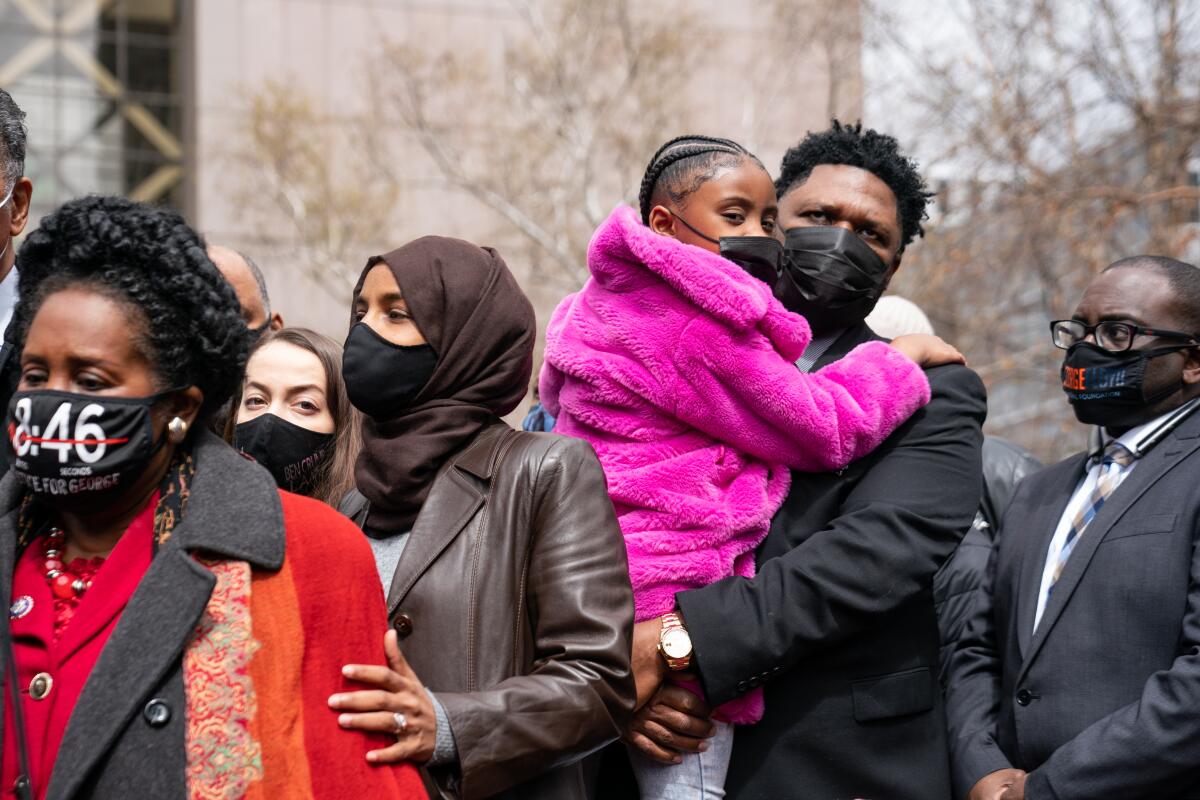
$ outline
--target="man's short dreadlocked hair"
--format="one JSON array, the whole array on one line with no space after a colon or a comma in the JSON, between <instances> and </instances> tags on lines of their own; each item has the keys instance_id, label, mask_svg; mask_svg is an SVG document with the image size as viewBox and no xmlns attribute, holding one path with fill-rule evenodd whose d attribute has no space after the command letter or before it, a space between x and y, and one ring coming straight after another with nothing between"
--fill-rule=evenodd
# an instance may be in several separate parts
<instances>
[{"instance_id":1,"label":"man's short dreadlocked hair","mask_svg":"<svg viewBox=\"0 0 1200 800\"><path fill-rule=\"evenodd\" d=\"M29 235L19 252L19 296L15 311L17 347L23 347L34 317L47 297L68 288L81 287L101 292L136 312L126 318L139 327L136 338L156 372L159 391L196 385L203 393L202 421L230 398L241 381L250 340L235 293L206 255L204 240L175 212L117 197L93 196L68 202L41 221L40 227Z\"/></svg>"},{"instance_id":2,"label":"man's short dreadlocked hair","mask_svg":"<svg viewBox=\"0 0 1200 800\"><path fill-rule=\"evenodd\" d=\"M928 217L927 206L934 193L928 191L915 161L900 153L898 143L894 137L863 127L861 122L847 126L834 118L831 128L817 133L809 132L801 142L787 151L783 159L776 185L777 194L781 198L795 186L806 181L815 167L821 165L845 165L857 167L872 173L886 184L896 196L901 233L901 250L916 237L925 234L921 223Z\"/></svg>"},{"instance_id":3,"label":"man's short dreadlocked hair","mask_svg":"<svg viewBox=\"0 0 1200 800\"><path fill-rule=\"evenodd\" d=\"M747 157L762 166L760 161L741 145L728 139L696 135L688 135L675 138L662 145L648 164L639 192L639 204L643 224L648 225L655 198L664 194L679 206L706 181L713 179L720 169L737 166Z\"/></svg>"}]
</instances>

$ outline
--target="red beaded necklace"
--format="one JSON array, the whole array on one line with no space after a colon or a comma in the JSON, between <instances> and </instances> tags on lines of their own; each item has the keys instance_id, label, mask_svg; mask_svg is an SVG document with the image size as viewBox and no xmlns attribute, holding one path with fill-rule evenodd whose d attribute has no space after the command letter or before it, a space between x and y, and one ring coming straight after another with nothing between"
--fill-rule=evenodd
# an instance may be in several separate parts
<instances>
[{"instance_id":1,"label":"red beaded necklace","mask_svg":"<svg viewBox=\"0 0 1200 800\"><path fill-rule=\"evenodd\" d=\"M61 528L51 528L43 543L43 569L53 595L60 600L78 600L92 585L92 579L77 576L67 569L63 557L65 534ZM89 571L94 575L94 569Z\"/></svg>"}]
</instances>

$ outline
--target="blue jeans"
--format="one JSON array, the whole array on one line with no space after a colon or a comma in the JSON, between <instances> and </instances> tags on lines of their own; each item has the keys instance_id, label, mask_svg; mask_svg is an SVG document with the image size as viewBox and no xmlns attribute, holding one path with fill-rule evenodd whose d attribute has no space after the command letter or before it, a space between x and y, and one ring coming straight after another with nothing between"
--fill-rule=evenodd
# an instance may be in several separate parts
<instances>
[{"instance_id":1,"label":"blue jeans","mask_svg":"<svg viewBox=\"0 0 1200 800\"><path fill-rule=\"evenodd\" d=\"M718 730L708 741L709 749L702 753L685 753L681 764L667 765L653 760L630 747L630 759L639 787L642 800L718 800L725 797L724 785L732 750L734 725L713 720Z\"/></svg>"}]
</instances>

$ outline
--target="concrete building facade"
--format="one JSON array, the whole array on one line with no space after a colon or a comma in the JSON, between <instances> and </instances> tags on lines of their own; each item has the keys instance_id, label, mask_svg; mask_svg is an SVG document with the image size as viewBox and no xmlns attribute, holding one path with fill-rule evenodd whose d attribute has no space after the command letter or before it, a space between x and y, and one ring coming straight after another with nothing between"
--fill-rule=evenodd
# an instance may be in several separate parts
<instances>
[{"instance_id":1,"label":"concrete building facade","mask_svg":"<svg viewBox=\"0 0 1200 800\"><path fill-rule=\"evenodd\" d=\"M119 193L176 206L211 240L245 250L265 269L274 305L290 324L308 325L340 338L346 327L348 284L321 285L296 267L296 233L246 211L263 189L238 155L242 150L249 96L271 81L310 99L325 112L319 124L331 128L370 124L373 110L365 87L374 52L401 36L496 58L524 24L517 0L0 0L0 83L28 113L29 153L27 172L35 182L34 220L70 197L93 192ZM841 20L837 75L829 67L828 42L796 40L794 56L769 85L747 85L750 75L763 74L764 28L771 3L690 0L672 13L687 13L708 32L708 51L685 81L690 118L677 129L662 130L662 140L684 132L706 132L747 142L773 170L784 150L808 130L825 127L831 114L853 119L861 115L862 84L857 2L832 4ZM394 247L425 233L458 236L498 247L529 291L542 322L563 290L531 281L520 236L490 209L444 185L432 163L406 134L385 131L393 157L404 165L391 223L374 240ZM355 273L372 252L361 252L341 269ZM747 100L753 94L768 101L754 105ZM625 189L627 199L636 196L636 184Z\"/></svg>"}]
</instances>

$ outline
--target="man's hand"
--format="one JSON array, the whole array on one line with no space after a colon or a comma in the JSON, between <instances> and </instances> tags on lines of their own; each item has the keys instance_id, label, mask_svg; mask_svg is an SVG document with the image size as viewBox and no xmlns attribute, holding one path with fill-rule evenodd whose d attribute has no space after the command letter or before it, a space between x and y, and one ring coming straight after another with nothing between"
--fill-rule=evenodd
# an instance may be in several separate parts
<instances>
[{"instance_id":1,"label":"man's hand","mask_svg":"<svg viewBox=\"0 0 1200 800\"><path fill-rule=\"evenodd\" d=\"M666 664L658 649L662 624L662 617L656 617L636 624L634 628L631 666L635 681L637 696L637 707L641 708L654 694L662 684L668 671Z\"/></svg>"},{"instance_id":2,"label":"man's hand","mask_svg":"<svg viewBox=\"0 0 1200 800\"><path fill-rule=\"evenodd\" d=\"M1025 796L1026 773L1020 771L1020 774L1010 787L1001 796L1001 800L1024 800Z\"/></svg>"},{"instance_id":3,"label":"man's hand","mask_svg":"<svg viewBox=\"0 0 1200 800\"><path fill-rule=\"evenodd\" d=\"M630 743L646 756L666 764L680 763L682 752L701 752L707 749L706 739L715 734L716 727L711 720L711 711L697 695L681 687L668 683L661 688L653 699L638 711L631 722L627 738Z\"/></svg>"},{"instance_id":4,"label":"man's hand","mask_svg":"<svg viewBox=\"0 0 1200 800\"><path fill-rule=\"evenodd\" d=\"M1024 797L1024 785L1026 773L1022 770L1009 768L996 771L987 775L978 781L968 795L968 800L1019 800ZM1020 795L1011 798L1007 792L1019 781L1020 783Z\"/></svg>"}]
</instances>

